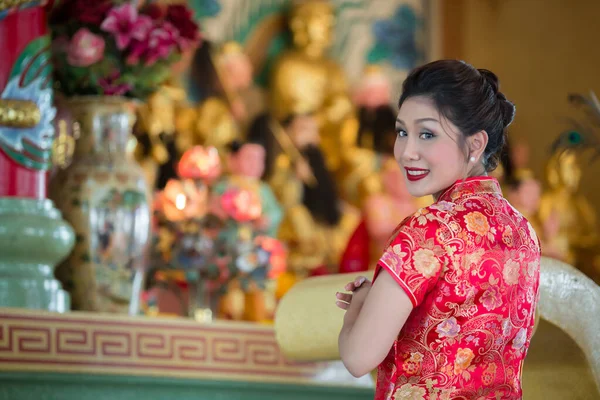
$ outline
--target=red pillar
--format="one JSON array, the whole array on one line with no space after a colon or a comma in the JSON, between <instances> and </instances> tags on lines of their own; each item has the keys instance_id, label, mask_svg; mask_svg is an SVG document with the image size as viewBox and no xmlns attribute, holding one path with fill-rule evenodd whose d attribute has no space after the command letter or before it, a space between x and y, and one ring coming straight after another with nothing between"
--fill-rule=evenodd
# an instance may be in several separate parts
<instances>
[{"instance_id":1,"label":"red pillar","mask_svg":"<svg viewBox=\"0 0 600 400\"><path fill-rule=\"evenodd\" d=\"M40 5L29 6L25 5L19 9L15 8L11 9L0 10L0 53L2 57L0 61L0 95L6 88L10 79L17 75L21 77L20 83L24 85L28 84L37 77L48 75L50 59L49 54L49 41L45 11ZM14 138L15 133L0 125L0 197L21 197L42 199L46 197L47 169L50 151L37 143L27 142L22 149L11 148L5 139L12 134ZM46 80L50 85L50 76Z\"/></svg>"}]
</instances>

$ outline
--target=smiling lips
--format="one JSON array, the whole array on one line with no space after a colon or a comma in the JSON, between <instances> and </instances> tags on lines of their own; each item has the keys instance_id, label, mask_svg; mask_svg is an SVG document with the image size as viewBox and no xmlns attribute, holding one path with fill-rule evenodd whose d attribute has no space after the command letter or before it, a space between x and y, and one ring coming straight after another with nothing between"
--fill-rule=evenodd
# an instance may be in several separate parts
<instances>
[{"instance_id":1,"label":"smiling lips","mask_svg":"<svg viewBox=\"0 0 600 400\"><path fill-rule=\"evenodd\" d=\"M425 169L415 168L411 168L405 167L405 169L407 173L407 179L410 181L416 181L420 180L424 178L429 174L429 170Z\"/></svg>"}]
</instances>

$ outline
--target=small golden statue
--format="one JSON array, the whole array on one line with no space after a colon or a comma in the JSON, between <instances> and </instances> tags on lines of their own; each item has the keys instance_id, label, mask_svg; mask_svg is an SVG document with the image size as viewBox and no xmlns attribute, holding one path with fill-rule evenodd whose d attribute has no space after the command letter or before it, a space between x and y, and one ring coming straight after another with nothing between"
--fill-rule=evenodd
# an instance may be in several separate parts
<instances>
[{"instance_id":1,"label":"small golden statue","mask_svg":"<svg viewBox=\"0 0 600 400\"><path fill-rule=\"evenodd\" d=\"M175 146L176 136L176 117L178 108L185 100L185 90L175 82L169 82L164 84L148 98L146 102L137 108L137 120L134 130L136 141L134 156L143 169L151 191L158 187L163 188L167 180L175 176L174 167L169 163L174 163L178 157L177 150Z\"/></svg>"},{"instance_id":2,"label":"small golden statue","mask_svg":"<svg viewBox=\"0 0 600 400\"><path fill-rule=\"evenodd\" d=\"M237 100L230 88L233 84L221 70L218 60L220 56L218 51L214 49L212 43L205 40L194 54L190 68L191 87L192 97L197 97L198 104L183 108L178 111L177 122L177 129L180 134L178 138L178 148L183 151L195 145L215 147L222 155L226 154L227 145L233 141L241 139L240 121L246 114L242 103Z\"/></svg>"},{"instance_id":3,"label":"small golden statue","mask_svg":"<svg viewBox=\"0 0 600 400\"><path fill-rule=\"evenodd\" d=\"M590 155L593 162L600 154L600 144L598 128L600 130L600 102L592 90L588 96L577 94L569 94L569 103L584 112L587 121L571 119L571 125L574 129L562 133L553 144L553 154L548 162L546 171L549 190L543 195L540 210L540 216L544 224L553 227L557 233L550 237L560 246L564 255L563 260L577 267L597 282L600 282L600 239L596 225L597 219L592 205L579 191L580 181L582 173L581 164L583 159Z\"/></svg>"},{"instance_id":4,"label":"small golden statue","mask_svg":"<svg viewBox=\"0 0 600 400\"><path fill-rule=\"evenodd\" d=\"M295 4L292 8L289 24L293 37L294 48L281 56L274 66L270 90L270 108L275 118L281 121L294 115L314 115L318 122L322 148L330 170L336 172L340 165L341 153L345 146L341 139L347 135L342 134L343 129L353 129L345 126L353 111L352 103L347 93L347 85L343 69L334 61L326 57L325 52L331 44L332 34L335 18L331 4L325 1L313 0Z\"/></svg>"},{"instance_id":5,"label":"small golden statue","mask_svg":"<svg viewBox=\"0 0 600 400\"><path fill-rule=\"evenodd\" d=\"M232 111L243 132L247 129L249 124L260 114L264 113L266 106L266 96L263 89L259 88L254 82L254 68L248 55L242 46L233 40L225 43L221 48L216 57L216 63L221 81L225 87Z\"/></svg>"},{"instance_id":6,"label":"small golden statue","mask_svg":"<svg viewBox=\"0 0 600 400\"><path fill-rule=\"evenodd\" d=\"M557 233L552 237L546 238L554 247L559 249L565 262L581 267L585 265L584 255L590 252L597 251L598 241L598 234L596 224L596 215L590 203L579 191L579 187L581 175L581 169L579 155L574 149L568 149L551 155L546 168L546 177L549 189L542 197L540 205L540 218L543 224L555 224Z\"/></svg>"}]
</instances>

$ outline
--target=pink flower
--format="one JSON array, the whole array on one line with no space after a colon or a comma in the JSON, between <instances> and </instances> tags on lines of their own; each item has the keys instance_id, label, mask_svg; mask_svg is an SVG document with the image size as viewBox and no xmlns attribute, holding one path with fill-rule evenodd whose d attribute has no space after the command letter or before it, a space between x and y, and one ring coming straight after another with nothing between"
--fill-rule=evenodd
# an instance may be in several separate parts
<instances>
[{"instance_id":1,"label":"pink flower","mask_svg":"<svg viewBox=\"0 0 600 400\"><path fill-rule=\"evenodd\" d=\"M500 293L496 287L491 287L484 292L480 300L484 307L489 311L493 310L496 308L500 307L503 303Z\"/></svg>"},{"instance_id":2,"label":"pink flower","mask_svg":"<svg viewBox=\"0 0 600 400\"><path fill-rule=\"evenodd\" d=\"M513 285L517 284L519 280L520 270L520 263L514 260L510 259L504 264L503 276L505 283L509 285Z\"/></svg>"},{"instance_id":3,"label":"pink flower","mask_svg":"<svg viewBox=\"0 0 600 400\"><path fill-rule=\"evenodd\" d=\"M156 28L151 31L149 36L147 53L145 59L145 64L148 66L154 64L156 61L167 58L171 52L177 45L179 34L178 30L169 22L164 22L161 26Z\"/></svg>"},{"instance_id":4,"label":"pink flower","mask_svg":"<svg viewBox=\"0 0 600 400\"><path fill-rule=\"evenodd\" d=\"M436 328L436 331L441 338L446 337L451 338L457 336L460 331L460 326L457 321L455 317L452 317L440 323Z\"/></svg>"},{"instance_id":5,"label":"pink flower","mask_svg":"<svg viewBox=\"0 0 600 400\"><path fill-rule=\"evenodd\" d=\"M114 35L118 49L122 50L128 46L133 40L143 41L147 36L152 26L152 19L144 15L139 15L134 5L130 3L125 4L111 9L106 18L101 25L101 29Z\"/></svg>"},{"instance_id":6,"label":"pink flower","mask_svg":"<svg viewBox=\"0 0 600 400\"><path fill-rule=\"evenodd\" d=\"M525 344L527 340L527 329L525 328L520 328L515 337L513 340L512 348L516 350L518 350L522 349Z\"/></svg>"},{"instance_id":7,"label":"pink flower","mask_svg":"<svg viewBox=\"0 0 600 400\"><path fill-rule=\"evenodd\" d=\"M167 58L176 46L179 33L175 27L168 22L163 22L161 25L153 28L144 40L133 40L131 46L131 50L126 60L129 65L137 64L142 58L146 66L153 65L156 61Z\"/></svg>"},{"instance_id":8,"label":"pink flower","mask_svg":"<svg viewBox=\"0 0 600 400\"><path fill-rule=\"evenodd\" d=\"M81 67L87 67L101 60L104 54L105 43L102 37L94 34L85 28L80 28L71 39L67 49L67 60L70 65Z\"/></svg>"},{"instance_id":9,"label":"pink flower","mask_svg":"<svg viewBox=\"0 0 600 400\"><path fill-rule=\"evenodd\" d=\"M125 83L119 83L118 80L120 77L119 71L114 71L105 77L98 80L98 83L103 90L103 95L110 95L119 96L123 95L133 87L129 84Z\"/></svg>"},{"instance_id":10,"label":"pink flower","mask_svg":"<svg viewBox=\"0 0 600 400\"><path fill-rule=\"evenodd\" d=\"M261 216L262 212L262 206L259 196L254 191L242 189L236 187L226 190L220 198L220 205L226 214L238 222L246 222L255 220Z\"/></svg>"}]
</instances>

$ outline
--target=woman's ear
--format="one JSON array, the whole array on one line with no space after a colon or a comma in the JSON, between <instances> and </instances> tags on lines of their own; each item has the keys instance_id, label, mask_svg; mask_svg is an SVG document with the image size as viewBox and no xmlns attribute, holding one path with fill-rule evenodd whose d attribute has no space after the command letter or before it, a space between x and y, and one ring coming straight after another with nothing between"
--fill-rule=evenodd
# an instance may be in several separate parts
<instances>
[{"instance_id":1,"label":"woman's ear","mask_svg":"<svg viewBox=\"0 0 600 400\"><path fill-rule=\"evenodd\" d=\"M472 135L467 138L469 150L469 158L475 158L475 162L480 162L483 155L488 142L488 134L484 129Z\"/></svg>"}]
</instances>

